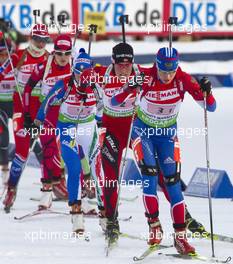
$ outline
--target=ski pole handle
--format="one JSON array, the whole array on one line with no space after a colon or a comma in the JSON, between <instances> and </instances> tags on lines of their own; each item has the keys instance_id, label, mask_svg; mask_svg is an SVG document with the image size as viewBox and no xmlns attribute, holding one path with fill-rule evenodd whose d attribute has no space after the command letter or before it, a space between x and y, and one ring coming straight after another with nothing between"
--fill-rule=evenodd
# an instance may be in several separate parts
<instances>
[{"instance_id":1,"label":"ski pole handle","mask_svg":"<svg viewBox=\"0 0 233 264\"><path fill-rule=\"evenodd\" d=\"M34 11L33 9L34 23L37 24L37 17L41 16L40 15L40 9L35 9Z\"/></svg>"},{"instance_id":2,"label":"ski pole handle","mask_svg":"<svg viewBox=\"0 0 233 264\"><path fill-rule=\"evenodd\" d=\"M97 32L97 27L99 27L95 24L90 24L89 27L89 41L88 50L88 54L90 57L91 50L91 46L93 39L93 34L96 34Z\"/></svg>"},{"instance_id":3,"label":"ski pole handle","mask_svg":"<svg viewBox=\"0 0 233 264\"><path fill-rule=\"evenodd\" d=\"M57 18L59 26L58 29L59 35L61 32L61 27L64 27L65 25L66 16L62 14L60 15L58 15Z\"/></svg>"},{"instance_id":4,"label":"ski pole handle","mask_svg":"<svg viewBox=\"0 0 233 264\"><path fill-rule=\"evenodd\" d=\"M73 46L74 49L77 39L78 38L81 36L82 32L81 30L78 30L77 24L76 26L74 39L72 47Z\"/></svg>"},{"instance_id":5,"label":"ski pole handle","mask_svg":"<svg viewBox=\"0 0 233 264\"><path fill-rule=\"evenodd\" d=\"M122 37L123 43L126 43L125 28L125 24L128 24L129 23L128 18L130 16L126 15L121 15L119 19L119 21L122 26Z\"/></svg>"},{"instance_id":6,"label":"ski pole handle","mask_svg":"<svg viewBox=\"0 0 233 264\"><path fill-rule=\"evenodd\" d=\"M178 18L176 17L169 17L168 23L169 25L169 47L172 48L172 42L173 38L172 25L177 25Z\"/></svg>"}]
</instances>

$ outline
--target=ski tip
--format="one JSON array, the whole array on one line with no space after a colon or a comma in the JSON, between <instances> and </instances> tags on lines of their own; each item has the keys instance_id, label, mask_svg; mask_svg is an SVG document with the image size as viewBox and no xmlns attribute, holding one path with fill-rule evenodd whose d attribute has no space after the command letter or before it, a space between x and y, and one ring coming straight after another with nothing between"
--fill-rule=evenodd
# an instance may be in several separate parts
<instances>
[{"instance_id":1,"label":"ski tip","mask_svg":"<svg viewBox=\"0 0 233 264\"><path fill-rule=\"evenodd\" d=\"M230 256L228 256L224 263L227 263L231 261L232 259L232 257Z\"/></svg>"},{"instance_id":2,"label":"ski tip","mask_svg":"<svg viewBox=\"0 0 233 264\"><path fill-rule=\"evenodd\" d=\"M137 262L135 261L140 261L141 259L135 256L133 257L133 261Z\"/></svg>"},{"instance_id":3,"label":"ski tip","mask_svg":"<svg viewBox=\"0 0 233 264\"><path fill-rule=\"evenodd\" d=\"M128 216L130 217L123 218L119 218L120 221L126 222L131 220L132 218L132 216Z\"/></svg>"},{"instance_id":4,"label":"ski tip","mask_svg":"<svg viewBox=\"0 0 233 264\"><path fill-rule=\"evenodd\" d=\"M87 242L90 242L90 239L87 235L84 240Z\"/></svg>"}]
</instances>

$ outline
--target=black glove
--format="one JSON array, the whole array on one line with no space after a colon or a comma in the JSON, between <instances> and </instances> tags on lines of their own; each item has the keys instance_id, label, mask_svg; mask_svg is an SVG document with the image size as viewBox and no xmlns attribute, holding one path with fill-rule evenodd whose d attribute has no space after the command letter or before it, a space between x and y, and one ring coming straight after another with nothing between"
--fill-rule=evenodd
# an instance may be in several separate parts
<instances>
[{"instance_id":1,"label":"black glove","mask_svg":"<svg viewBox=\"0 0 233 264\"><path fill-rule=\"evenodd\" d=\"M24 127L27 129L29 129L33 127L34 123L32 121L29 113L25 113L24 116Z\"/></svg>"},{"instance_id":2,"label":"black glove","mask_svg":"<svg viewBox=\"0 0 233 264\"><path fill-rule=\"evenodd\" d=\"M139 74L141 75L137 75L133 76L133 77L128 83L128 87L132 89L139 87L141 87L143 83L145 78L145 74L143 73Z\"/></svg>"},{"instance_id":3,"label":"black glove","mask_svg":"<svg viewBox=\"0 0 233 264\"><path fill-rule=\"evenodd\" d=\"M87 98L87 93L85 89L86 88L81 87L77 87L76 90L77 94L81 95L82 98L85 102Z\"/></svg>"},{"instance_id":4,"label":"black glove","mask_svg":"<svg viewBox=\"0 0 233 264\"><path fill-rule=\"evenodd\" d=\"M212 85L210 81L207 77L203 77L199 82L200 87L203 93L206 92L207 96L210 94L211 94Z\"/></svg>"},{"instance_id":5,"label":"black glove","mask_svg":"<svg viewBox=\"0 0 233 264\"><path fill-rule=\"evenodd\" d=\"M39 127L35 124L34 123L31 118L29 113L25 113L24 116L24 128L26 128L30 134L31 138L36 138L39 134Z\"/></svg>"},{"instance_id":6,"label":"black glove","mask_svg":"<svg viewBox=\"0 0 233 264\"><path fill-rule=\"evenodd\" d=\"M102 120L99 120L95 123L97 123L97 127L100 128L102 127Z\"/></svg>"}]
</instances>

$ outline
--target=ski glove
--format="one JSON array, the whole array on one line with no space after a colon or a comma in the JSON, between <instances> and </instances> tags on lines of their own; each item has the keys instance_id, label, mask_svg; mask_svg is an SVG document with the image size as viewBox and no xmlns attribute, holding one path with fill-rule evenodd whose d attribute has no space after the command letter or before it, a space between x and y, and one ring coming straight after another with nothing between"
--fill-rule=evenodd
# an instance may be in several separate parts
<instances>
[{"instance_id":1,"label":"ski glove","mask_svg":"<svg viewBox=\"0 0 233 264\"><path fill-rule=\"evenodd\" d=\"M31 117L29 113L25 113L24 116L24 126L27 130L28 129L32 128L34 124L33 123Z\"/></svg>"},{"instance_id":2,"label":"ski glove","mask_svg":"<svg viewBox=\"0 0 233 264\"><path fill-rule=\"evenodd\" d=\"M39 126L38 128L32 120L29 113L25 113L24 116L24 128L28 130L26 131L29 132L31 137L31 138L35 138L38 137L39 133Z\"/></svg>"},{"instance_id":3,"label":"ski glove","mask_svg":"<svg viewBox=\"0 0 233 264\"><path fill-rule=\"evenodd\" d=\"M141 75L137 75L133 76L133 77L128 83L128 87L132 89L139 87L141 87L144 81L145 76L144 73L139 74Z\"/></svg>"},{"instance_id":4,"label":"ski glove","mask_svg":"<svg viewBox=\"0 0 233 264\"><path fill-rule=\"evenodd\" d=\"M200 87L203 93L206 92L207 96L210 94L211 94L212 85L210 81L207 77L203 77L199 82Z\"/></svg>"}]
</instances>

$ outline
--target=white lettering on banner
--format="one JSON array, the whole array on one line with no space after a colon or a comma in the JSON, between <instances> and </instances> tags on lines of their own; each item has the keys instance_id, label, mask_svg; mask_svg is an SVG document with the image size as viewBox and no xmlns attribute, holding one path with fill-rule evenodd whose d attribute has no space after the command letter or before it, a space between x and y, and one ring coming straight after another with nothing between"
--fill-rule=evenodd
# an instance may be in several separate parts
<instances>
[{"instance_id":1,"label":"white lettering on banner","mask_svg":"<svg viewBox=\"0 0 233 264\"><path fill-rule=\"evenodd\" d=\"M157 34L163 31L168 31L164 26L163 15L164 12L163 7L166 1L166 0L155 1L153 0L136 0L132 6L132 0L127 0L123 1L117 0L89 0L88 2L85 0L80 0L80 14L81 20L78 22L83 23L84 11L101 12L105 12L107 20L107 24L106 26L107 32L119 32L120 34L119 20L120 15L129 14L129 25L127 25L127 32L134 32L146 34ZM224 32L222 31L232 32L233 18L233 0L209 0L205 1L199 0L172 0L170 10L172 10L172 15L179 17L179 25L176 30L184 34L190 34L194 32Z\"/></svg>"},{"instance_id":2,"label":"white lettering on banner","mask_svg":"<svg viewBox=\"0 0 233 264\"><path fill-rule=\"evenodd\" d=\"M179 97L179 94L177 88L172 88L174 89L170 89L166 91L149 91L145 96L145 98L151 101L163 101L171 99L174 99Z\"/></svg>"},{"instance_id":3,"label":"white lettering on banner","mask_svg":"<svg viewBox=\"0 0 233 264\"><path fill-rule=\"evenodd\" d=\"M211 32L215 31L217 32L226 31L232 31L233 19L233 0L211 0L207 1L197 0L188 0L184 1L180 0L172 0L172 15L179 17L179 24L188 25L193 27L192 31L200 31L200 26L205 26L207 32ZM194 25L197 29L195 30Z\"/></svg>"},{"instance_id":4,"label":"white lettering on banner","mask_svg":"<svg viewBox=\"0 0 233 264\"><path fill-rule=\"evenodd\" d=\"M11 21L14 27L18 30L25 34L29 34L29 30L31 30L31 28L27 26L34 24L34 19L33 15L32 10L36 9L40 9L41 16L37 19L39 23L47 24L47 25L51 23L50 17L56 17L61 14L65 15L66 19L66 23L71 24L71 13L72 8L71 5L71 1L66 1L64 9L64 1L59 1L51 0L43 1L43 5L40 0L30 0L32 1L24 0L16 0L12 1L6 0L1 0L0 11L0 17L7 21Z\"/></svg>"},{"instance_id":5,"label":"white lettering on banner","mask_svg":"<svg viewBox=\"0 0 233 264\"><path fill-rule=\"evenodd\" d=\"M132 0L127 0L123 1L119 0L89 0L88 2L85 0L80 0L80 15L81 19L78 23L83 23L84 15L85 11L100 12L104 12L106 15L106 32L121 32L121 26L120 28L119 18L121 15L128 14L130 23L127 26L127 32L143 32L144 28L140 25L162 23L163 4L164 0L156 0L158 1L150 0L140 0L134 1L132 6Z\"/></svg>"},{"instance_id":6,"label":"white lettering on banner","mask_svg":"<svg viewBox=\"0 0 233 264\"><path fill-rule=\"evenodd\" d=\"M76 11L72 5L73 1L66 1L65 8L63 1L47 0L41 6L41 1L37 0L16 0L12 1L6 0L1 0L0 11L0 16L7 21L11 21L14 27L22 33L29 34L30 27L27 25L32 25L34 21L32 9L40 9L42 15L38 18L38 22L45 24L50 24L50 16L56 17L63 13L66 17L65 25L73 26L73 22L77 23L82 26L85 11L98 12L104 12L106 15L106 30L107 34L113 33L117 33L121 34L121 27L119 23L119 17L124 14L129 14L129 23L126 27L126 32L138 34L154 34L159 35L164 29L163 27L164 23L163 19L164 11L163 7L167 0L140 0L134 1L132 6L132 0L77 0L78 7ZM200 0L172 0L171 3L172 16L179 16L179 31L184 34L190 34L194 32L200 32L204 33L213 32L227 32L232 34L233 16L233 0L208 0L204 1ZM81 21L73 21L73 13L75 17L79 17Z\"/></svg>"}]
</instances>

